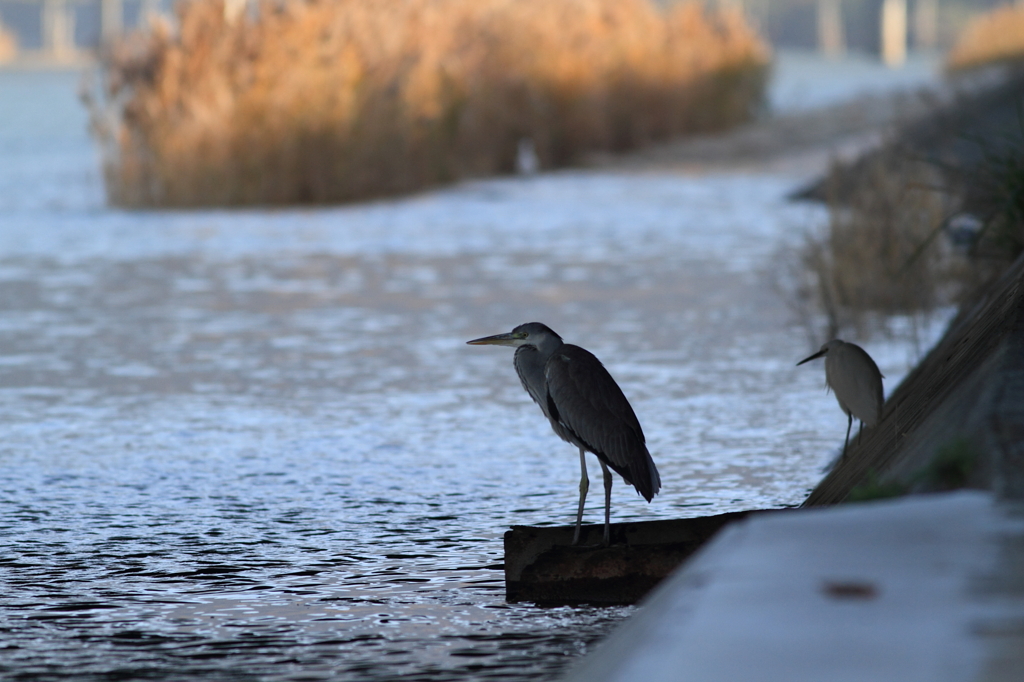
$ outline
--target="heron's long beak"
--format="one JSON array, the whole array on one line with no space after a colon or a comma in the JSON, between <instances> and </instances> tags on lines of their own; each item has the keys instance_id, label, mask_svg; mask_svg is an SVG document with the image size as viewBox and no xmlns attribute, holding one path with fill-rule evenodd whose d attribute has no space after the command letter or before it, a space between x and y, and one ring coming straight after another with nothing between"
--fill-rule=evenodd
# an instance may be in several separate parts
<instances>
[{"instance_id":1,"label":"heron's long beak","mask_svg":"<svg viewBox=\"0 0 1024 682\"><path fill-rule=\"evenodd\" d=\"M797 363L797 367L805 363L823 356L827 353L827 350L820 350L820 351L812 355Z\"/></svg>"},{"instance_id":2,"label":"heron's long beak","mask_svg":"<svg viewBox=\"0 0 1024 682\"><path fill-rule=\"evenodd\" d=\"M468 341L467 344L472 345L496 345L511 346L515 345L516 337L511 333L504 333Z\"/></svg>"}]
</instances>

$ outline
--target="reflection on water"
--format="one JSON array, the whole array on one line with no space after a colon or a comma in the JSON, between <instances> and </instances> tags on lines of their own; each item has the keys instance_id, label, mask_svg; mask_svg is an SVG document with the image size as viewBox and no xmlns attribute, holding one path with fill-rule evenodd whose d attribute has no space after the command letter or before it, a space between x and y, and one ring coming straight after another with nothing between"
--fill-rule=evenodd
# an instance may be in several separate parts
<instances>
[{"instance_id":1,"label":"reflection on water","mask_svg":"<svg viewBox=\"0 0 1024 682\"><path fill-rule=\"evenodd\" d=\"M750 175L699 177L572 173L474 183L398 201L327 210L131 213L104 209L89 147L73 103L73 80L61 74L0 74L0 93L18 91L25 107L58 108L57 122L28 115L8 100L0 108L0 210L0 467L0 628L3 632L0 673L37 679L547 679L631 611L627 608L537 608L503 603L501 535L510 524L572 523L579 475L574 449L558 440L517 382L508 351L465 346L467 340L537 319L601 356L634 404L662 475L663 491L649 506L620 480L613 492L613 520L666 518L797 503L816 480L829 451L841 445L846 419L822 389L821 375L793 367L808 349L764 279L778 241L816 216L781 199L801 179ZM905 372L901 347L873 349L889 378ZM586 520L600 521L600 494L589 501Z\"/></svg>"}]
</instances>

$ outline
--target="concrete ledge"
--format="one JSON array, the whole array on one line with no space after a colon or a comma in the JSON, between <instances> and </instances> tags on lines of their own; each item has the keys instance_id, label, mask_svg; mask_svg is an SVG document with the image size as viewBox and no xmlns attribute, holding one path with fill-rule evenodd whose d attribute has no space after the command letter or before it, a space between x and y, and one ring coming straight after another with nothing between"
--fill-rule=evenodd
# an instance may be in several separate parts
<instances>
[{"instance_id":1,"label":"concrete ledge","mask_svg":"<svg viewBox=\"0 0 1024 682\"><path fill-rule=\"evenodd\" d=\"M570 670L567 682L733 682L739 680L802 682L919 682L1022 679L1019 650L1024 650L1024 613L1019 570L1024 552L1024 518L995 505L991 493L964 491L777 514L756 514L729 527L646 598L637 614Z\"/></svg>"}]
</instances>

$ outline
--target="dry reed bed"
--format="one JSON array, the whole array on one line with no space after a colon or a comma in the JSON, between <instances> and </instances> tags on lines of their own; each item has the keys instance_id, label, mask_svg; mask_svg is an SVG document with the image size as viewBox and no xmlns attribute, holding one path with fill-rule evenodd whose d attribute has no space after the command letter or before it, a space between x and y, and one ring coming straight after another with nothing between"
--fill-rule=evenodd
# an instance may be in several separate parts
<instances>
[{"instance_id":1,"label":"dry reed bed","mask_svg":"<svg viewBox=\"0 0 1024 682\"><path fill-rule=\"evenodd\" d=\"M1019 3L999 7L975 18L968 24L947 56L946 63L947 70L952 72L965 70L996 63L1024 63L1024 4Z\"/></svg>"},{"instance_id":2,"label":"dry reed bed","mask_svg":"<svg viewBox=\"0 0 1024 682\"><path fill-rule=\"evenodd\" d=\"M896 154L881 155L864 166L852 186L846 188L846 198L842 204L830 198L830 219L825 233L806 236L794 268L798 280L794 300L811 337L828 339L853 330L859 338L869 336L876 318L897 315L926 315L937 306L950 304L958 292L953 281L962 262L936 234L953 207L955 198L935 189L942 181L934 166ZM813 330L812 313L825 313L826 330ZM829 183L840 182L834 171Z\"/></svg>"},{"instance_id":3,"label":"dry reed bed","mask_svg":"<svg viewBox=\"0 0 1024 682\"><path fill-rule=\"evenodd\" d=\"M531 137L544 167L564 166L593 151L621 151L678 134L724 128L747 119L761 102L768 69L768 49L737 13L686 3L664 12L648 0L298 0L282 3L265 1L233 21L226 17L222 0L193 0L178 4L176 29L165 23L113 45L104 58L104 86L98 98L87 98L104 151L108 194L113 203L128 206L195 206L337 202L405 192L461 178L512 171L518 140Z\"/></svg>"},{"instance_id":4,"label":"dry reed bed","mask_svg":"<svg viewBox=\"0 0 1024 682\"><path fill-rule=\"evenodd\" d=\"M936 308L967 303L988 283L997 278L1024 250L1024 137L999 137L993 146L984 150L983 160L963 167L929 160L907 148L892 146L864 159L853 176L834 167L828 182L830 220L824 231L806 234L795 254L783 254L777 280L812 341L820 342L850 331L863 338L883 327L888 316L905 316L915 325L926 320Z\"/></svg>"},{"instance_id":5,"label":"dry reed bed","mask_svg":"<svg viewBox=\"0 0 1024 682\"><path fill-rule=\"evenodd\" d=\"M916 328L938 307L969 305L986 284L997 278L1024 250L1024 122L1019 117L1023 78L1010 70L1008 79L991 91L978 91L945 111L937 110L924 119L902 126L899 135L853 164L836 164L816 197L828 201L829 221L823 230L807 233L796 250L780 252L775 280L813 344L847 333L863 338L887 328L887 318L900 315ZM1024 64L1024 5L1000 7L970 22L946 60L950 73L995 64ZM1017 120L1017 128L1002 129L1008 118Z\"/></svg>"},{"instance_id":6,"label":"dry reed bed","mask_svg":"<svg viewBox=\"0 0 1024 682\"><path fill-rule=\"evenodd\" d=\"M18 50L18 42L16 36L0 22L0 63L5 63L11 61L17 56Z\"/></svg>"}]
</instances>

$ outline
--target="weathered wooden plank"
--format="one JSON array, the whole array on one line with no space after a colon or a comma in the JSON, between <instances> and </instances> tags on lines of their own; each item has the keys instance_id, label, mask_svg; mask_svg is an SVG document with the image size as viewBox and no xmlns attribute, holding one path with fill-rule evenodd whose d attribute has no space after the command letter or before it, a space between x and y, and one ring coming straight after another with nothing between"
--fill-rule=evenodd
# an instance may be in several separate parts
<instances>
[{"instance_id":1,"label":"weathered wooden plank","mask_svg":"<svg viewBox=\"0 0 1024 682\"><path fill-rule=\"evenodd\" d=\"M511 602L528 601L546 605L567 604L631 604L636 602L728 523L744 517L751 512L744 511L687 519L611 524L611 545L602 548L603 524L583 525L580 545L571 547L574 526L543 527L515 526L504 535L505 559L506 599Z\"/></svg>"}]
</instances>

